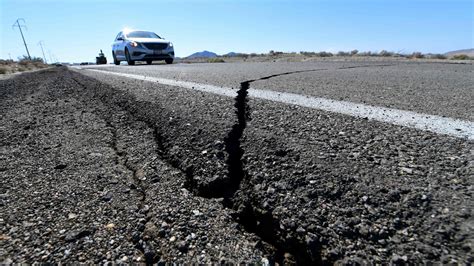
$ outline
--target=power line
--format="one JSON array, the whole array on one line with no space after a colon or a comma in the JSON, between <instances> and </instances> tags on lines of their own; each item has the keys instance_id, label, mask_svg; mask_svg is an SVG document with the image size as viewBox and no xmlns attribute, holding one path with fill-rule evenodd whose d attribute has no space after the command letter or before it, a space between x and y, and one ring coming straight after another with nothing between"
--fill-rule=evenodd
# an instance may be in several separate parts
<instances>
[{"instance_id":1,"label":"power line","mask_svg":"<svg viewBox=\"0 0 474 266\"><path fill-rule=\"evenodd\" d=\"M47 62L43 48L44 42L42 41L40 41L39 40L38 45L40 45L42 52L45 65L46 63L47 65Z\"/></svg>"},{"instance_id":2,"label":"power line","mask_svg":"<svg viewBox=\"0 0 474 266\"><path fill-rule=\"evenodd\" d=\"M18 27L20 31L21 35L22 38L28 55L29 60L31 60L31 57L25 40L24 36L22 32L22 28L23 26L26 30L27 29L26 25L22 25L21 26L20 21L23 21L23 23L26 23L24 19L20 18L18 18L14 24L13 23L12 28Z\"/></svg>"}]
</instances>

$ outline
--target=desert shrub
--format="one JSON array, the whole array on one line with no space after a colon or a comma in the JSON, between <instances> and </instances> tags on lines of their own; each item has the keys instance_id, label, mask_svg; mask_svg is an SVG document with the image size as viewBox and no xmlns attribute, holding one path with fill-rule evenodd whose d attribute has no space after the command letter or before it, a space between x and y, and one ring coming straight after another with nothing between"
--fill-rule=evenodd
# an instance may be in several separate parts
<instances>
[{"instance_id":1,"label":"desert shrub","mask_svg":"<svg viewBox=\"0 0 474 266\"><path fill-rule=\"evenodd\" d=\"M0 74L6 74L7 72L7 68L5 67L0 67Z\"/></svg>"},{"instance_id":2,"label":"desert shrub","mask_svg":"<svg viewBox=\"0 0 474 266\"><path fill-rule=\"evenodd\" d=\"M333 55L332 53L323 51L321 52L315 53L317 52L311 52L301 51L300 54L306 56L311 56L328 57L332 57Z\"/></svg>"},{"instance_id":3,"label":"desert shrub","mask_svg":"<svg viewBox=\"0 0 474 266\"><path fill-rule=\"evenodd\" d=\"M300 54L306 56L314 56L317 54L314 52L301 51Z\"/></svg>"},{"instance_id":4,"label":"desert shrub","mask_svg":"<svg viewBox=\"0 0 474 266\"><path fill-rule=\"evenodd\" d=\"M371 51L367 51L365 52L361 52L357 55L364 56L373 56L372 52Z\"/></svg>"},{"instance_id":5,"label":"desert shrub","mask_svg":"<svg viewBox=\"0 0 474 266\"><path fill-rule=\"evenodd\" d=\"M337 54L337 56L348 56L351 54L349 52L339 51Z\"/></svg>"},{"instance_id":6,"label":"desert shrub","mask_svg":"<svg viewBox=\"0 0 474 266\"><path fill-rule=\"evenodd\" d=\"M418 59L425 58L424 54L423 54L420 52L413 52L411 56L411 58L416 58Z\"/></svg>"},{"instance_id":7,"label":"desert shrub","mask_svg":"<svg viewBox=\"0 0 474 266\"><path fill-rule=\"evenodd\" d=\"M284 53L279 51L270 50L269 55L273 56L276 55L280 55Z\"/></svg>"},{"instance_id":8,"label":"desert shrub","mask_svg":"<svg viewBox=\"0 0 474 266\"><path fill-rule=\"evenodd\" d=\"M0 65L9 65L14 64L14 61L12 60L6 60L0 59Z\"/></svg>"},{"instance_id":9,"label":"desert shrub","mask_svg":"<svg viewBox=\"0 0 474 266\"><path fill-rule=\"evenodd\" d=\"M225 62L224 59L220 58L210 58L206 61L209 63L223 63Z\"/></svg>"},{"instance_id":10,"label":"desert shrub","mask_svg":"<svg viewBox=\"0 0 474 266\"><path fill-rule=\"evenodd\" d=\"M447 59L447 57L445 55L441 54L432 54L431 56L430 54L430 59Z\"/></svg>"},{"instance_id":11,"label":"desert shrub","mask_svg":"<svg viewBox=\"0 0 474 266\"><path fill-rule=\"evenodd\" d=\"M394 53L393 52L389 52L385 50L383 50L379 52L379 56L388 57L393 56Z\"/></svg>"},{"instance_id":12,"label":"desert shrub","mask_svg":"<svg viewBox=\"0 0 474 266\"><path fill-rule=\"evenodd\" d=\"M333 55L332 53L323 51L316 54L320 57L332 57Z\"/></svg>"},{"instance_id":13,"label":"desert shrub","mask_svg":"<svg viewBox=\"0 0 474 266\"><path fill-rule=\"evenodd\" d=\"M25 55L21 56L23 57L19 57L19 63L26 62L26 63L31 62L37 62L44 63L42 58L40 57L31 57L31 59L29 59L29 57Z\"/></svg>"},{"instance_id":14,"label":"desert shrub","mask_svg":"<svg viewBox=\"0 0 474 266\"><path fill-rule=\"evenodd\" d=\"M38 61L33 61L31 65L35 67L36 68L44 68L48 66L45 64L41 61L42 62Z\"/></svg>"},{"instance_id":15,"label":"desert shrub","mask_svg":"<svg viewBox=\"0 0 474 266\"><path fill-rule=\"evenodd\" d=\"M459 55L455 55L450 59L455 60L468 60L470 59L468 55L464 54L457 54Z\"/></svg>"},{"instance_id":16,"label":"desert shrub","mask_svg":"<svg viewBox=\"0 0 474 266\"><path fill-rule=\"evenodd\" d=\"M28 60L21 60L17 63L22 66L26 66L26 65L30 64L30 61Z\"/></svg>"},{"instance_id":17,"label":"desert shrub","mask_svg":"<svg viewBox=\"0 0 474 266\"><path fill-rule=\"evenodd\" d=\"M43 59L39 57L33 57L32 56L31 61L28 57L24 55L24 56L19 58L18 65L23 67L23 69L30 69L39 68L43 68L47 66L48 65L44 64Z\"/></svg>"},{"instance_id":18,"label":"desert shrub","mask_svg":"<svg viewBox=\"0 0 474 266\"><path fill-rule=\"evenodd\" d=\"M355 49L351 51L351 55L353 56L358 54L359 51L356 49Z\"/></svg>"}]
</instances>

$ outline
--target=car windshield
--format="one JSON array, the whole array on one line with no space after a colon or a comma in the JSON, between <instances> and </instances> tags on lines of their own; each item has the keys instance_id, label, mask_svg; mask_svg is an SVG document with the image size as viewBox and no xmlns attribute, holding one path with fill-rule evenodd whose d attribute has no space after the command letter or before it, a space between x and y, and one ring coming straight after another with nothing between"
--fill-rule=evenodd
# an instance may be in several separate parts
<instances>
[{"instance_id":1,"label":"car windshield","mask_svg":"<svg viewBox=\"0 0 474 266\"><path fill-rule=\"evenodd\" d=\"M152 32L142 31L133 31L128 33L125 35L129 38L160 38L161 40L161 37L156 34Z\"/></svg>"}]
</instances>

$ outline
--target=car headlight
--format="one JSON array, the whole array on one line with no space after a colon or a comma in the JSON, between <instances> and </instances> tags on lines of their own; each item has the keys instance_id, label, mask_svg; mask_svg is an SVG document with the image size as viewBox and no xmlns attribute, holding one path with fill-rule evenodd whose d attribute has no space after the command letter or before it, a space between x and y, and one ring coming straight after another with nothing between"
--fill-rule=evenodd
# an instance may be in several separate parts
<instances>
[{"instance_id":1,"label":"car headlight","mask_svg":"<svg viewBox=\"0 0 474 266\"><path fill-rule=\"evenodd\" d=\"M170 49L171 48L173 47L173 43L170 42L169 45Z\"/></svg>"},{"instance_id":2,"label":"car headlight","mask_svg":"<svg viewBox=\"0 0 474 266\"><path fill-rule=\"evenodd\" d=\"M129 44L133 47L138 47L139 44L136 42L133 41Z\"/></svg>"}]
</instances>

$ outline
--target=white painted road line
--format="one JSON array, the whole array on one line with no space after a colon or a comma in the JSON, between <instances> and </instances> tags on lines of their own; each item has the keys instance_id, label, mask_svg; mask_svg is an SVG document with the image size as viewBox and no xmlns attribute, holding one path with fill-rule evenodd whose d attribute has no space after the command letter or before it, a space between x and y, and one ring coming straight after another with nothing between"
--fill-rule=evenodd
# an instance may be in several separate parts
<instances>
[{"instance_id":1,"label":"white painted road line","mask_svg":"<svg viewBox=\"0 0 474 266\"><path fill-rule=\"evenodd\" d=\"M446 135L474 140L474 122L425 114L402 110L374 106L344 101L340 101L297 94L280 92L250 88L249 93L250 97L306 107L316 109L379 121L388 123ZM230 97L236 97L236 92L230 88L192 82L182 81L131 74L106 71L94 69L85 69L87 70L112 75L153 82L161 84L195 90Z\"/></svg>"}]
</instances>

